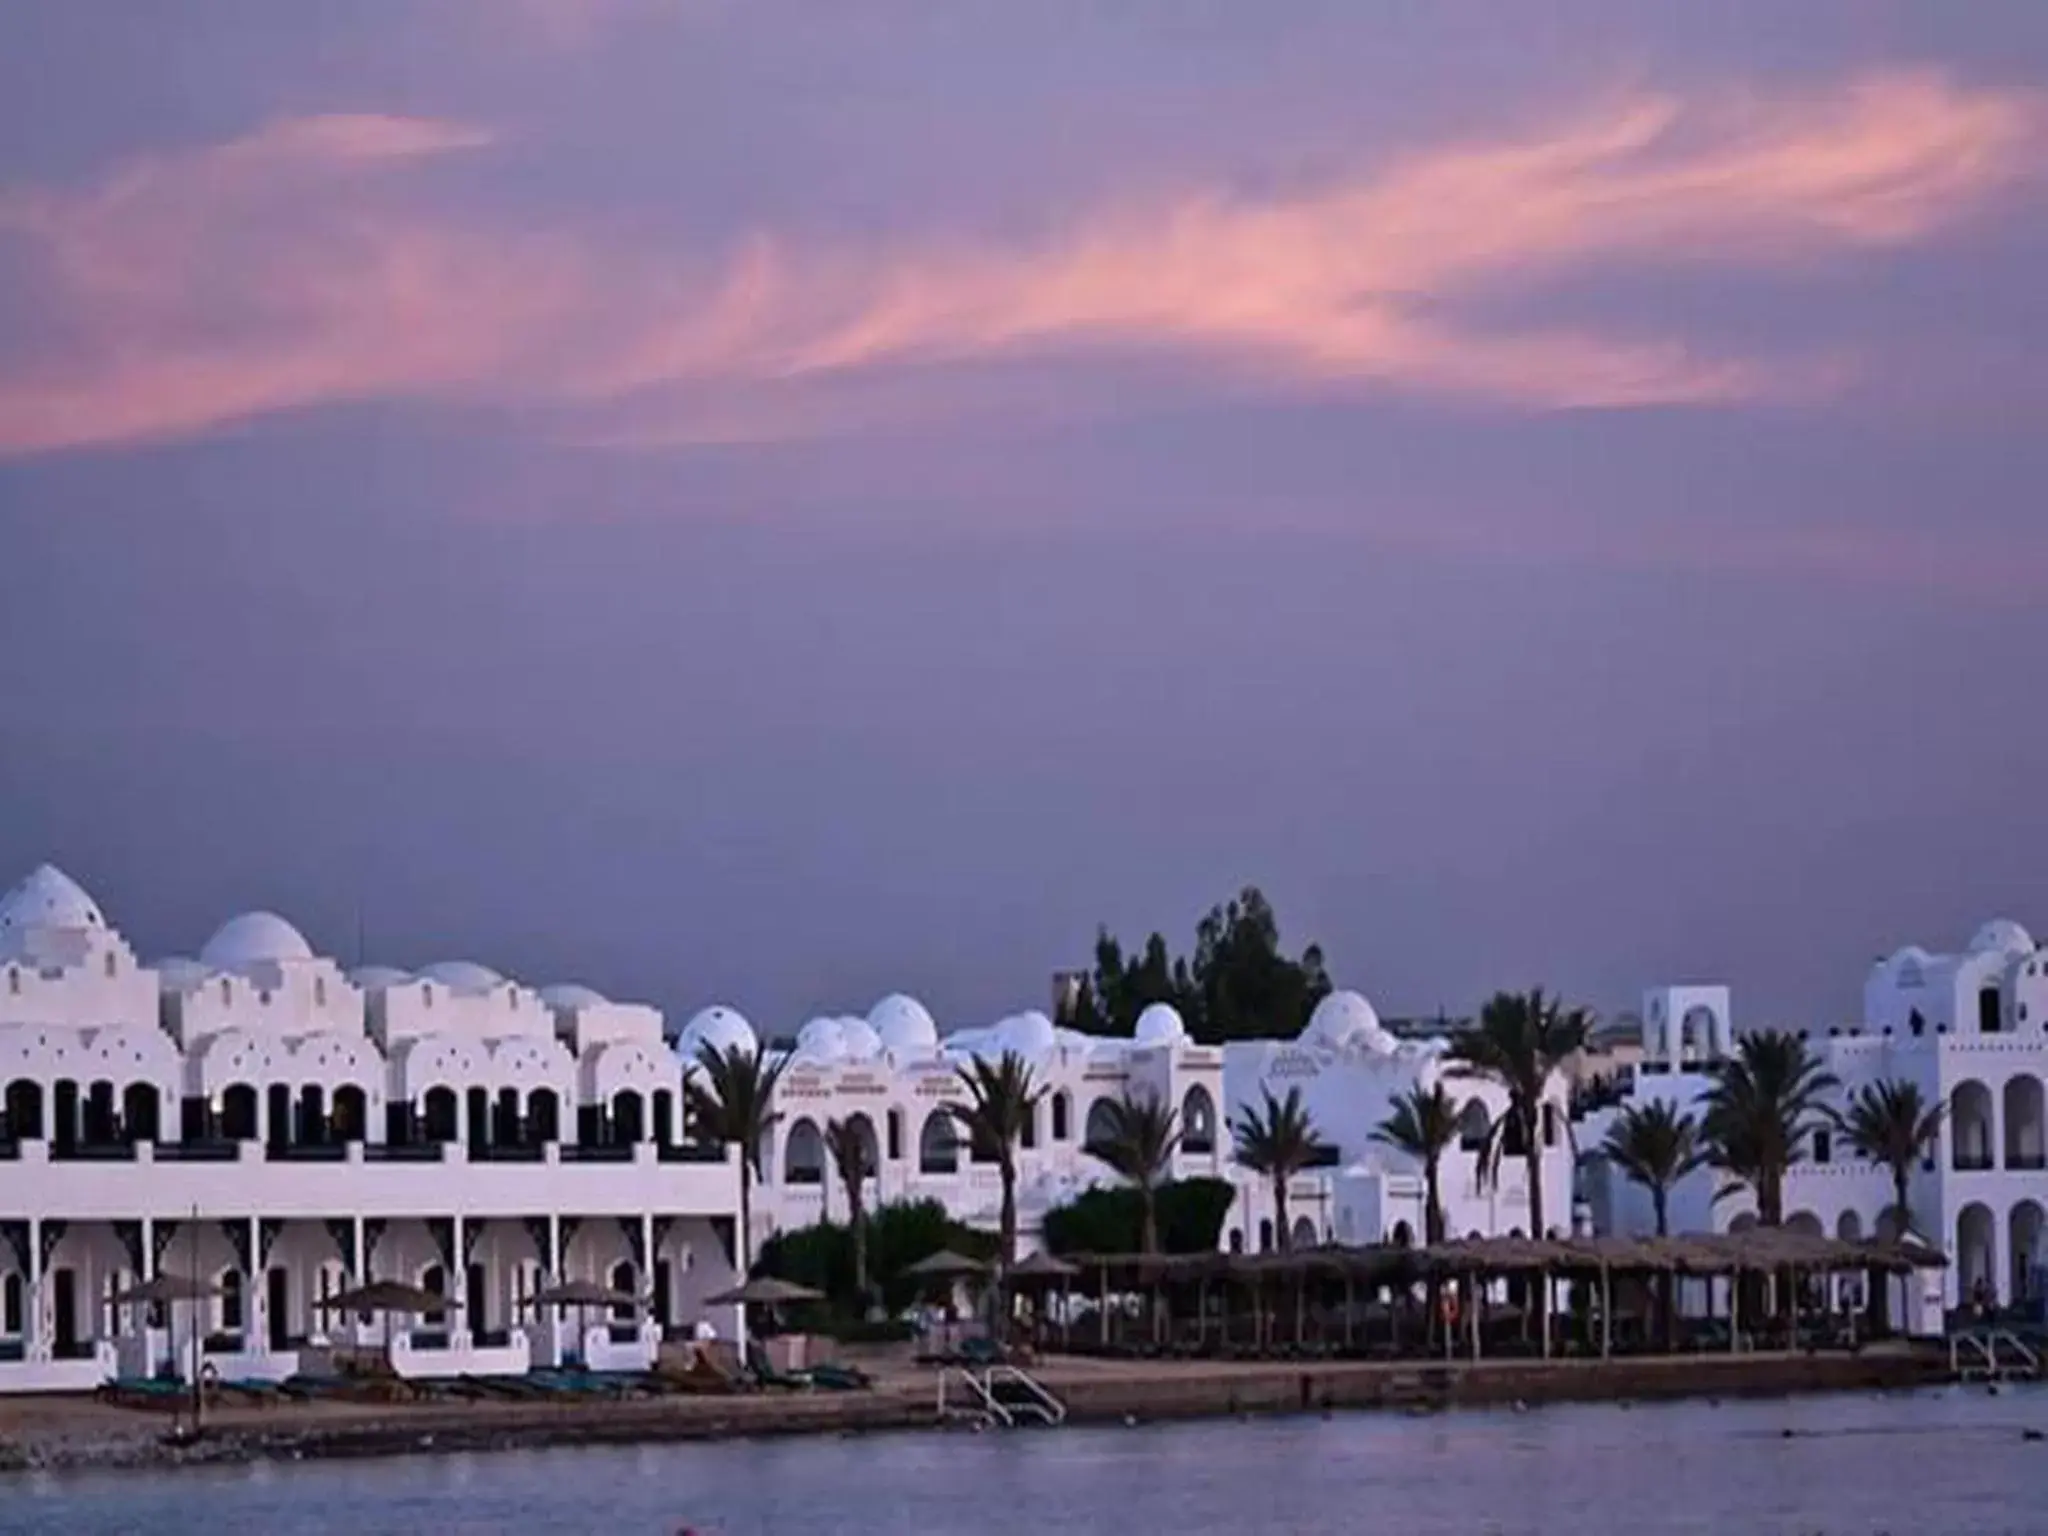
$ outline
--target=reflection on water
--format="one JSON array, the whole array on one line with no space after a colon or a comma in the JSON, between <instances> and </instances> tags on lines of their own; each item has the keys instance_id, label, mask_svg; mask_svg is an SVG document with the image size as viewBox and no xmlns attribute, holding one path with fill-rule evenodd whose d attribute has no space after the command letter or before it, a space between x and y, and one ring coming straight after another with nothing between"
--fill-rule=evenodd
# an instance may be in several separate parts
<instances>
[{"instance_id":1,"label":"reflection on water","mask_svg":"<svg viewBox=\"0 0 2048 1536\"><path fill-rule=\"evenodd\" d=\"M174 1473L31 1478L0 1485L0 1529L30 1536L99 1536L138 1531L174 1536L601 1531L619 1536L669 1536L685 1523L708 1536L844 1536L860 1533L1104 1536L1243 1536L1243 1532L1356 1533L1572 1532L1574 1536L1691 1532L1879 1533L2048 1533L2048 1444L2024 1439L2024 1431L2048 1429L2048 1391L1947 1390L1909 1395L1455 1414L1421 1418L1381 1414L1149 1427L742 1442L247 1467Z\"/></svg>"}]
</instances>

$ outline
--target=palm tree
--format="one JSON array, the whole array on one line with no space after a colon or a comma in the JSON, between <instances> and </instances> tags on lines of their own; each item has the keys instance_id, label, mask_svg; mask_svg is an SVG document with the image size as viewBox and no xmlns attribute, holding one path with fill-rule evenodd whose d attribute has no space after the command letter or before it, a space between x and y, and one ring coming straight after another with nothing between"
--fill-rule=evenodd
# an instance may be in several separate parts
<instances>
[{"instance_id":1,"label":"palm tree","mask_svg":"<svg viewBox=\"0 0 2048 1536\"><path fill-rule=\"evenodd\" d=\"M1629 1180L1649 1190L1653 1204L1656 1235L1668 1235L1668 1201L1671 1188L1687 1175L1707 1163L1709 1154L1695 1116L1679 1112L1673 1102L1654 1099L1625 1105L1610 1126L1600 1150Z\"/></svg>"},{"instance_id":2,"label":"palm tree","mask_svg":"<svg viewBox=\"0 0 2048 1536\"><path fill-rule=\"evenodd\" d=\"M1016 1230L1016 1150L1027 1126L1035 1117L1039 1102L1047 1095L1049 1087L1035 1083L1033 1069L1021 1054L1007 1050L993 1062L978 1056L955 1069L968 1097L942 1106L967 1134L973 1154L998 1162L1001 1180L1000 1237L999 1260L1005 1270L1014 1261Z\"/></svg>"},{"instance_id":3,"label":"palm tree","mask_svg":"<svg viewBox=\"0 0 2048 1536\"><path fill-rule=\"evenodd\" d=\"M834 1118L828 1120L822 1139L846 1193L851 1240L856 1297L865 1305L869 1292L866 1247L865 1181L876 1173L875 1162L871 1148L871 1131L862 1123Z\"/></svg>"},{"instance_id":4,"label":"palm tree","mask_svg":"<svg viewBox=\"0 0 2048 1536\"><path fill-rule=\"evenodd\" d=\"M1103 1104L1103 1134L1085 1144L1083 1150L1131 1183L1139 1193L1141 1213L1141 1251L1148 1254L1159 1251L1155 1193L1168 1172L1182 1138L1177 1112L1155 1096L1134 1097L1127 1092L1121 1099Z\"/></svg>"},{"instance_id":5,"label":"palm tree","mask_svg":"<svg viewBox=\"0 0 2048 1536\"><path fill-rule=\"evenodd\" d=\"M1551 1079L1568 1057L1584 1048L1592 1017L1584 1008L1568 1008L1538 987L1525 994L1499 993L1483 1006L1477 1022L1455 1033L1447 1056L1453 1075L1487 1080L1507 1091L1508 1109L1491 1125L1481 1161L1482 1174L1492 1176L1511 1144L1518 1143L1526 1162L1531 1236L1539 1240L1546 1236L1542 1182L1543 1106Z\"/></svg>"},{"instance_id":6,"label":"palm tree","mask_svg":"<svg viewBox=\"0 0 2048 1536\"><path fill-rule=\"evenodd\" d=\"M1284 1100L1277 1100L1270 1089L1263 1089L1263 1112L1247 1104L1232 1128L1236 1159L1241 1165L1270 1179L1274 1197L1278 1248L1285 1252L1291 1245L1287 1200L1287 1183L1297 1173L1316 1164L1333 1151L1316 1130L1297 1087L1290 1087Z\"/></svg>"},{"instance_id":7,"label":"palm tree","mask_svg":"<svg viewBox=\"0 0 2048 1536\"><path fill-rule=\"evenodd\" d=\"M1422 1164L1426 1187L1425 1244L1434 1245L1444 1240L1444 1218L1440 1195L1440 1158L1459 1137L1458 1110L1440 1082L1426 1090L1418 1083L1392 1101L1392 1111L1371 1134L1371 1140L1398 1150Z\"/></svg>"},{"instance_id":8,"label":"palm tree","mask_svg":"<svg viewBox=\"0 0 2048 1536\"><path fill-rule=\"evenodd\" d=\"M1893 1186L1893 1209L1901 1237L1910 1230L1909 1182L1915 1167L1937 1142L1947 1106L1940 1100L1929 1105L1918 1084L1909 1081L1890 1079L1863 1086L1851 1099L1838 1121L1845 1139L1857 1156L1888 1168Z\"/></svg>"},{"instance_id":9,"label":"palm tree","mask_svg":"<svg viewBox=\"0 0 2048 1536\"><path fill-rule=\"evenodd\" d=\"M753 1181L760 1173L760 1147L782 1115L771 1107L775 1089L787 1065L787 1055L770 1056L762 1046L730 1046L721 1051L707 1041L699 1049L696 1066L685 1084L685 1104L701 1135L717 1143L740 1146L740 1202L737 1253L739 1275L744 1281L751 1268L751 1201Z\"/></svg>"},{"instance_id":10,"label":"palm tree","mask_svg":"<svg viewBox=\"0 0 2048 1536\"><path fill-rule=\"evenodd\" d=\"M1747 1184L1755 1193L1758 1223L1767 1227L1783 1224L1783 1182L1787 1169L1803 1159L1810 1132L1831 1119L1823 1097L1839 1083L1810 1052L1804 1039L1785 1031L1767 1030L1740 1038L1735 1057L1722 1065L1706 1095L1703 1131L1711 1165L1729 1175L1732 1182L1717 1193L1717 1199Z\"/></svg>"}]
</instances>

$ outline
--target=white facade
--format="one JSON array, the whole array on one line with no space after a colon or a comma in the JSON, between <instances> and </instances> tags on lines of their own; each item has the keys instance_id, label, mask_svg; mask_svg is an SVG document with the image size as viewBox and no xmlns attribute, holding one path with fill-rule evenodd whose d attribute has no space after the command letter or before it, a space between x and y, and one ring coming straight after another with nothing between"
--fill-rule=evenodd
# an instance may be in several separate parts
<instances>
[{"instance_id":1,"label":"white facade","mask_svg":"<svg viewBox=\"0 0 2048 1536\"><path fill-rule=\"evenodd\" d=\"M1913 1231L1952 1256L1944 1279L1951 1308L1984 1293L2002 1305L2043 1294L2043 1215L2048 1199L2048 1146L2044 1144L2043 1091L2048 1078L2048 956L2016 922L1985 923L1962 950L1941 955L1910 945L1874 963L1864 983L1863 1023L1803 1032L1828 1071L1841 1081L1838 1104L1867 1084L1895 1078L1918 1084L1928 1102L1948 1106L1939 1144L1908 1186ZM1889 1171L1857 1159L1830 1130L1813 1135L1785 1181L1785 1223L1849 1239L1893 1232ZM1701 1070L1733 1049L1724 989L1663 989L1646 1001L1646 1029L1653 1005L1682 997L1718 995L1722 1012L1710 1052L1663 1053L1639 1069L1634 1094L1663 1097L1693 1110L1712 1080ZM1704 1169L1674 1190L1669 1214L1672 1230L1726 1230L1754 1222L1753 1207L1744 1195L1715 1202L1720 1176ZM1652 1228L1650 1198L1597 1160L1588 1166L1588 1194L1601 1229L1638 1234ZM1581 1133L1589 1148L1604 1134L1604 1116Z\"/></svg>"},{"instance_id":2,"label":"white facade","mask_svg":"<svg viewBox=\"0 0 2048 1536\"><path fill-rule=\"evenodd\" d=\"M193 958L143 966L83 889L45 865L0 899L0 1391L93 1387L111 1373L144 1374L188 1354L160 1325L181 1317L130 1317L107 1298L160 1272L196 1275L229 1293L202 1305L206 1361L224 1377L279 1377L297 1369L302 1348L355 1330L316 1304L361 1279L404 1279L458 1299L445 1316L399 1332L393 1348L421 1374L513 1369L574 1354L594 1364L650 1360L664 1327L690 1328L704 1313L701 1299L731 1284L737 1159L681 1144L682 1064L664 1042L660 1013L575 986L534 991L471 961L347 974L274 913L247 913L227 921ZM591 1279L649 1299L645 1308L582 1332L585 1319L528 1306L524 1298L559 1279Z\"/></svg>"}]
</instances>

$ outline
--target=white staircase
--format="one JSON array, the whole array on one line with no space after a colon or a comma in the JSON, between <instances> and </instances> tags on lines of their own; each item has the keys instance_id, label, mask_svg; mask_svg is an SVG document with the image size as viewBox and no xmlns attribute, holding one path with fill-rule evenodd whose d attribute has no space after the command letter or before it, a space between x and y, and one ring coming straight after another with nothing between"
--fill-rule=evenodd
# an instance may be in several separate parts
<instances>
[{"instance_id":1,"label":"white staircase","mask_svg":"<svg viewBox=\"0 0 2048 1536\"><path fill-rule=\"evenodd\" d=\"M1007 1428L1028 1422L1058 1427L1066 1418L1065 1405L1039 1381L1013 1365L996 1365L988 1368L946 1367L940 1373L937 1386L937 1412L942 1419L975 1422L985 1426Z\"/></svg>"},{"instance_id":2,"label":"white staircase","mask_svg":"<svg viewBox=\"0 0 2048 1536\"><path fill-rule=\"evenodd\" d=\"M1952 1335L1950 1339L1951 1372L1961 1381L1999 1381L2008 1379L2037 1380L2042 1375L2038 1351L2007 1329L1988 1328Z\"/></svg>"}]
</instances>

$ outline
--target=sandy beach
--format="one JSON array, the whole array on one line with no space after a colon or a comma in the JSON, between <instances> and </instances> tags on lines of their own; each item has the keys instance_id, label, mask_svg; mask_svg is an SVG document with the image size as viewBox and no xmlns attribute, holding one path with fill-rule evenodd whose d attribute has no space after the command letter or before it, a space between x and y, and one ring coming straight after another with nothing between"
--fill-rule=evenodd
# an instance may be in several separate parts
<instances>
[{"instance_id":1,"label":"sandy beach","mask_svg":"<svg viewBox=\"0 0 2048 1536\"><path fill-rule=\"evenodd\" d=\"M879 1351L858 1360L875 1378L873 1389L856 1392L788 1391L551 1402L303 1403L223 1404L208 1411L205 1439L187 1448L164 1444L169 1414L74 1397L0 1398L0 1470L143 1467L232 1461L385 1455L794 1434L832 1434L939 1427L936 1373L893 1352ZM1502 1404L1763 1395L1916 1387L1947 1378L1947 1360L1936 1352L1896 1345L1853 1354L1752 1354L1610 1360L1457 1362L1175 1362L1049 1357L1033 1373L1065 1402L1073 1423L1367 1409L1419 1412Z\"/></svg>"}]
</instances>

